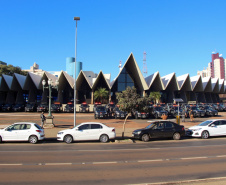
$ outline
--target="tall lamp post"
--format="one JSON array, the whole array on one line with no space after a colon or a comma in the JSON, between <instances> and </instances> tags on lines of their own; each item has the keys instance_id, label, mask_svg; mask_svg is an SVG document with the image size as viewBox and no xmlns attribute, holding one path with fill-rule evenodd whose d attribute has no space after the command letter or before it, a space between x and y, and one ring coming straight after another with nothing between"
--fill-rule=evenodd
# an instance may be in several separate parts
<instances>
[{"instance_id":1,"label":"tall lamp post","mask_svg":"<svg viewBox=\"0 0 226 185\"><path fill-rule=\"evenodd\" d=\"M51 110L51 101L52 95L51 97L52 92L52 88L54 88L58 90L58 87L59 83L57 79L54 86L53 82L52 84L52 79L48 79L48 84L46 87L46 82L44 79L42 82L43 88L43 92L45 88L48 89L49 89L49 110L48 115L46 119L46 127L48 124L48 127L54 127L53 120L53 118Z\"/></svg>"},{"instance_id":2,"label":"tall lamp post","mask_svg":"<svg viewBox=\"0 0 226 185\"><path fill-rule=\"evenodd\" d=\"M74 126L76 126L76 61L77 47L77 21L81 20L80 19L80 17L74 17L74 19L76 22L76 26L75 41L75 64L74 68L75 66L74 73L74 80L75 78L74 87Z\"/></svg>"}]
</instances>

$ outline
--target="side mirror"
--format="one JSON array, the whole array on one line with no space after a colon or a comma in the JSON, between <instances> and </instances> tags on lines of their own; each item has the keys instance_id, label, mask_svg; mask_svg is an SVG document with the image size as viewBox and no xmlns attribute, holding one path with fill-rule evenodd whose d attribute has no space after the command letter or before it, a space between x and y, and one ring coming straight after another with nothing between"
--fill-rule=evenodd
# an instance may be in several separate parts
<instances>
[{"instance_id":1,"label":"side mirror","mask_svg":"<svg viewBox=\"0 0 226 185\"><path fill-rule=\"evenodd\" d=\"M215 124L211 124L210 127L215 127L216 125Z\"/></svg>"}]
</instances>

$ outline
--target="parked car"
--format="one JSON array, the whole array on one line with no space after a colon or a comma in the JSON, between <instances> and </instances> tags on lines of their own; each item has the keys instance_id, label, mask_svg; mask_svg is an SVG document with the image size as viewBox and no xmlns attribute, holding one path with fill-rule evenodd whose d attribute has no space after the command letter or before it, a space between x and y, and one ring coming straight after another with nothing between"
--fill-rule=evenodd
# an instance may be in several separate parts
<instances>
[{"instance_id":1,"label":"parked car","mask_svg":"<svg viewBox=\"0 0 226 185\"><path fill-rule=\"evenodd\" d=\"M25 104L15 104L12 108L13 111L15 112L19 112L24 111L25 106L23 105Z\"/></svg>"},{"instance_id":2,"label":"parked car","mask_svg":"<svg viewBox=\"0 0 226 185\"><path fill-rule=\"evenodd\" d=\"M212 120L207 120L203 122L198 125L190 127L187 131L186 134L189 136L196 137L200 137L204 139L206 139L212 136L221 136L226 135L226 120L222 119L210 119Z\"/></svg>"},{"instance_id":3,"label":"parked car","mask_svg":"<svg viewBox=\"0 0 226 185\"><path fill-rule=\"evenodd\" d=\"M59 104L52 104L51 107L51 112L60 112L61 110L61 105Z\"/></svg>"},{"instance_id":4,"label":"parked car","mask_svg":"<svg viewBox=\"0 0 226 185\"><path fill-rule=\"evenodd\" d=\"M193 106L189 108L193 109L192 110L194 118L195 117L204 117L205 115L205 111L198 108L199 107Z\"/></svg>"},{"instance_id":5,"label":"parked car","mask_svg":"<svg viewBox=\"0 0 226 185\"><path fill-rule=\"evenodd\" d=\"M40 104L37 108L37 112L47 112L48 110L48 105L44 104Z\"/></svg>"},{"instance_id":6,"label":"parked car","mask_svg":"<svg viewBox=\"0 0 226 185\"><path fill-rule=\"evenodd\" d=\"M114 116L114 112L115 104L112 102L110 102L110 103L106 105L106 109L108 114L108 117L110 117Z\"/></svg>"},{"instance_id":7,"label":"parked car","mask_svg":"<svg viewBox=\"0 0 226 185\"><path fill-rule=\"evenodd\" d=\"M162 120L163 121L155 121L153 122L145 128L141 129L134 130L132 133L132 138L141 140L145 142L149 141L152 138L173 138L174 140L178 140L182 138L180 137L185 135L185 129L183 125L179 125L175 123L170 121L166 121Z\"/></svg>"},{"instance_id":8,"label":"parked car","mask_svg":"<svg viewBox=\"0 0 226 185\"><path fill-rule=\"evenodd\" d=\"M127 112L122 111L117 107L115 107L113 111L115 112L113 113L115 118L115 119L120 118L125 118L127 116Z\"/></svg>"},{"instance_id":9,"label":"parked car","mask_svg":"<svg viewBox=\"0 0 226 185\"><path fill-rule=\"evenodd\" d=\"M45 135L44 132L44 131L40 126L35 123L25 122L18 122L20 123L15 123L3 129L0 129L0 142L5 141L28 141L33 144L37 143L39 140L43 140Z\"/></svg>"},{"instance_id":10,"label":"parked car","mask_svg":"<svg viewBox=\"0 0 226 185\"><path fill-rule=\"evenodd\" d=\"M140 112L136 110L133 110L132 113L132 117L134 117L136 119L140 118L145 119L149 118L149 113L147 110L146 112L144 111Z\"/></svg>"},{"instance_id":11,"label":"parked car","mask_svg":"<svg viewBox=\"0 0 226 185\"><path fill-rule=\"evenodd\" d=\"M2 106L2 110L3 112L7 112L12 111L12 109L13 105L11 104L6 104Z\"/></svg>"},{"instance_id":12,"label":"parked car","mask_svg":"<svg viewBox=\"0 0 226 185\"><path fill-rule=\"evenodd\" d=\"M97 106L103 105L100 103L102 102L95 102L93 108L93 112L95 112Z\"/></svg>"},{"instance_id":13,"label":"parked car","mask_svg":"<svg viewBox=\"0 0 226 185\"><path fill-rule=\"evenodd\" d=\"M65 143L70 143L74 141L78 141L95 140L99 140L100 142L104 142L104 143L109 141L115 139L116 135L115 130L115 128L106 126L105 124L96 122L85 122L78 125L71 129L69 129L63 130L58 132L57 136L57 140L67 142Z\"/></svg>"},{"instance_id":14,"label":"parked car","mask_svg":"<svg viewBox=\"0 0 226 185\"><path fill-rule=\"evenodd\" d=\"M33 104L27 104L25 107L25 112L32 112L37 111L37 105Z\"/></svg>"},{"instance_id":15,"label":"parked car","mask_svg":"<svg viewBox=\"0 0 226 185\"><path fill-rule=\"evenodd\" d=\"M79 107L79 112L82 113L89 112L89 108L90 106L85 102L83 102Z\"/></svg>"},{"instance_id":16,"label":"parked car","mask_svg":"<svg viewBox=\"0 0 226 185\"><path fill-rule=\"evenodd\" d=\"M150 112L151 116L152 116L157 119L157 118L161 118L163 114L164 115L168 116L168 111L164 110L161 106L157 106L157 107L152 106L151 108L150 106Z\"/></svg>"},{"instance_id":17,"label":"parked car","mask_svg":"<svg viewBox=\"0 0 226 185\"><path fill-rule=\"evenodd\" d=\"M64 108L64 112L72 112L70 113L74 112L74 104L72 103L68 103Z\"/></svg>"},{"instance_id":18,"label":"parked car","mask_svg":"<svg viewBox=\"0 0 226 185\"><path fill-rule=\"evenodd\" d=\"M95 119L100 118L107 118L108 116L107 111L105 107L106 106L97 105L99 106L96 106L94 113L94 117Z\"/></svg>"},{"instance_id":19,"label":"parked car","mask_svg":"<svg viewBox=\"0 0 226 185\"><path fill-rule=\"evenodd\" d=\"M205 115L208 116L217 116L218 115L218 111L209 106L204 106L203 109L205 111Z\"/></svg>"}]
</instances>

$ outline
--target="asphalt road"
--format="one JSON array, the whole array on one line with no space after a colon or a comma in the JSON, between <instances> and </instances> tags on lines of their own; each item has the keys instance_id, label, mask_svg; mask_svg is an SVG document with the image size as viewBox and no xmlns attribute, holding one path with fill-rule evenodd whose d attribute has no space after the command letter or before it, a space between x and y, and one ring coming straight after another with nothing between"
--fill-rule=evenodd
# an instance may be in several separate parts
<instances>
[{"instance_id":1,"label":"asphalt road","mask_svg":"<svg viewBox=\"0 0 226 185\"><path fill-rule=\"evenodd\" d=\"M197 139L190 139L178 141L168 140L157 140L146 143L139 143L123 144L109 143L105 144L96 142L90 143L75 143L71 144L59 143L42 143L34 145L27 143L3 143L0 147L0 184L136 184L149 183L170 182L199 179L222 177L226 176L226 137L212 138L207 140Z\"/></svg>"}]
</instances>

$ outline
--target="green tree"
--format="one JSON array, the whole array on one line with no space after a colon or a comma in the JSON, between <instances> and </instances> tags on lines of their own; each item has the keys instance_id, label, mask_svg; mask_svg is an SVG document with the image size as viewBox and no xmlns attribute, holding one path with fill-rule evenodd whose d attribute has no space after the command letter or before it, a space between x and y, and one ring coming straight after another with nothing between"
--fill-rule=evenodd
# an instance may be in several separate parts
<instances>
[{"instance_id":1,"label":"green tree","mask_svg":"<svg viewBox=\"0 0 226 185\"><path fill-rule=\"evenodd\" d=\"M107 99L109 95L109 91L106 90L106 88L101 88L97 89L94 93L94 100L97 101L101 101L99 102L103 103L103 101Z\"/></svg>"},{"instance_id":2,"label":"green tree","mask_svg":"<svg viewBox=\"0 0 226 185\"><path fill-rule=\"evenodd\" d=\"M138 92L137 91L135 87L127 87L126 90L125 90L120 93L116 93L116 98L118 101L119 109L128 113L124 121L123 125L122 138L124 138L125 126L126 122L128 118L131 114L131 112L139 106L140 99L140 95L136 93Z\"/></svg>"},{"instance_id":3,"label":"green tree","mask_svg":"<svg viewBox=\"0 0 226 185\"><path fill-rule=\"evenodd\" d=\"M20 67L15 67L12 65L0 65L0 76L2 76L2 74L9 75L9 76L13 76L14 72L15 73L23 75L25 75L26 77L27 73L28 72L22 71Z\"/></svg>"},{"instance_id":4,"label":"green tree","mask_svg":"<svg viewBox=\"0 0 226 185\"><path fill-rule=\"evenodd\" d=\"M151 92L149 96L152 101L153 99L154 103L154 104L158 103L161 97L161 93L159 92Z\"/></svg>"}]
</instances>

